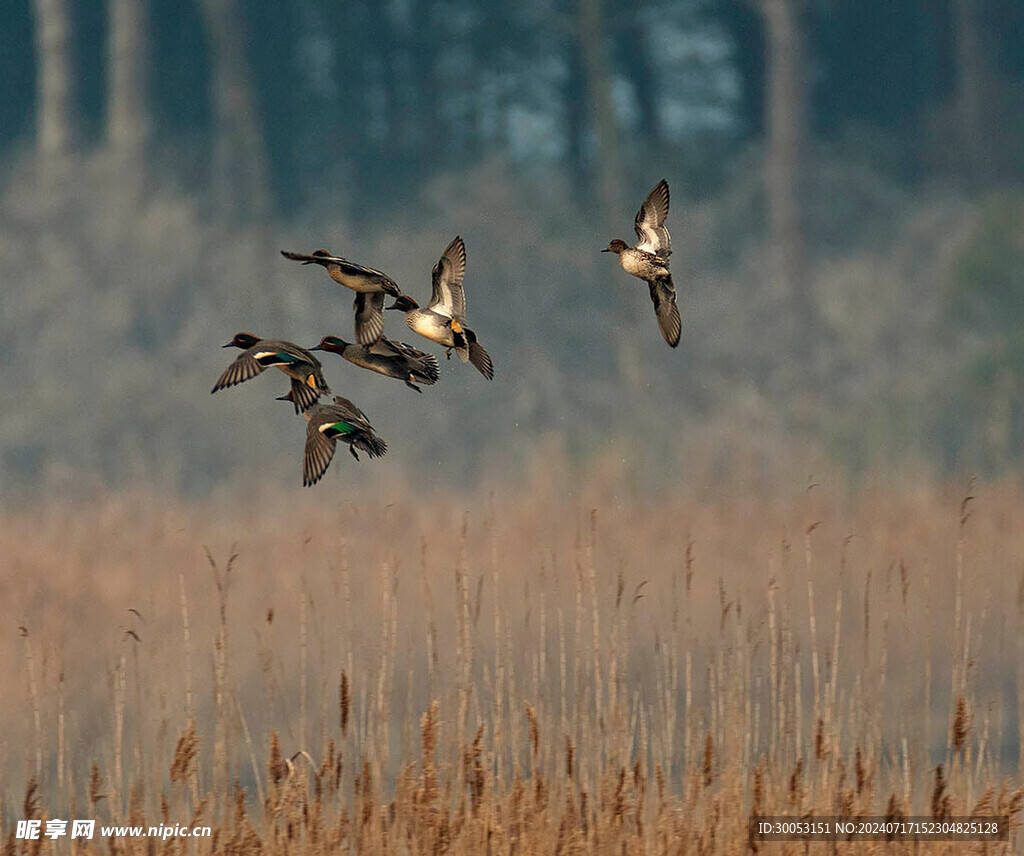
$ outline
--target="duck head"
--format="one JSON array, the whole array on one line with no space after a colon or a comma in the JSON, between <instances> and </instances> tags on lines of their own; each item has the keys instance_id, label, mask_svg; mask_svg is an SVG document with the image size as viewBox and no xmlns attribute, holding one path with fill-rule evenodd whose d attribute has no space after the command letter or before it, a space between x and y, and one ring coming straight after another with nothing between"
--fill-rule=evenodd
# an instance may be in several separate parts
<instances>
[{"instance_id":1,"label":"duck head","mask_svg":"<svg viewBox=\"0 0 1024 856\"><path fill-rule=\"evenodd\" d=\"M232 340L222 345L223 348L234 347L245 350L254 346L260 338L250 333L240 332L235 335Z\"/></svg>"},{"instance_id":2,"label":"duck head","mask_svg":"<svg viewBox=\"0 0 1024 856\"><path fill-rule=\"evenodd\" d=\"M620 239L613 239L609 244L609 246L600 252L612 252L618 254L629 247L626 242Z\"/></svg>"},{"instance_id":3,"label":"duck head","mask_svg":"<svg viewBox=\"0 0 1024 856\"><path fill-rule=\"evenodd\" d=\"M340 354L352 343L347 342L338 336L329 335L323 337L319 344L309 349L312 351L328 351Z\"/></svg>"},{"instance_id":4,"label":"duck head","mask_svg":"<svg viewBox=\"0 0 1024 856\"><path fill-rule=\"evenodd\" d=\"M385 308L389 310L397 309L406 312L419 308L418 303L412 298L407 295L401 295L396 298L394 304Z\"/></svg>"}]
</instances>

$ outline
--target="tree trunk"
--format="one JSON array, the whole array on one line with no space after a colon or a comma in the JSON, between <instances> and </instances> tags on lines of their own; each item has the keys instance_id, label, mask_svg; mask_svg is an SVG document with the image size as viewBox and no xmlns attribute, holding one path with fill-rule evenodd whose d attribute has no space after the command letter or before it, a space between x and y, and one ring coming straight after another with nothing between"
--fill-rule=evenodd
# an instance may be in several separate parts
<instances>
[{"instance_id":1,"label":"tree trunk","mask_svg":"<svg viewBox=\"0 0 1024 856\"><path fill-rule=\"evenodd\" d=\"M806 128L806 67L799 16L800 0L760 0L767 31L767 118L768 150L765 175L768 208L770 252L772 257L771 275L777 292L788 299L792 306L794 356L806 360L811 354L818 335L817 315L808 283L804 235L801 213L802 192L801 181Z\"/></svg>"},{"instance_id":2,"label":"tree trunk","mask_svg":"<svg viewBox=\"0 0 1024 856\"><path fill-rule=\"evenodd\" d=\"M986 112L985 97L988 73L980 19L980 0L956 0L953 4L953 20L955 47L957 89L956 96L960 141L964 157L964 165L968 186L975 189L984 184L988 177L989 167L985 121Z\"/></svg>"},{"instance_id":3,"label":"tree trunk","mask_svg":"<svg viewBox=\"0 0 1024 856\"><path fill-rule=\"evenodd\" d=\"M264 149L249 75L242 49L245 40L238 34L243 11L236 0L203 0L203 10L210 40L213 71L213 99L215 130L212 185L222 214L242 215L251 222L266 224L270 214L270 200Z\"/></svg>"},{"instance_id":4,"label":"tree trunk","mask_svg":"<svg viewBox=\"0 0 1024 856\"><path fill-rule=\"evenodd\" d=\"M70 0L33 0L38 71L37 77L36 148L44 173L52 174L56 165L63 163L72 152L76 144L77 120L72 65L72 30L70 16Z\"/></svg>"},{"instance_id":5,"label":"tree trunk","mask_svg":"<svg viewBox=\"0 0 1024 856\"><path fill-rule=\"evenodd\" d=\"M596 187L603 220L609 227L618 221L620 196L619 172L621 165L617 124L611 100L611 76L602 26L604 13L602 0L579 0L579 38L584 67L591 124L596 143L596 156L592 165L593 183Z\"/></svg>"},{"instance_id":6,"label":"tree trunk","mask_svg":"<svg viewBox=\"0 0 1024 856\"><path fill-rule=\"evenodd\" d=\"M611 98L612 76L604 36L604 17L603 0L578 0L579 44L582 57L590 125L595 141L595 155L590 164L591 186L595 189L599 213L598 222L602 223L609 238L620 232L630 219L622 200L620 171L622 167L618 129ZM646 295L638 294L634 283L629 281L619 271L612 274L617 284L618 302L617 317L621 318L616 339L617 374L625 390L629 393L641 389L643 376L636 330L642 329L641 306Z\"/></svg>"},{"instance_id":7,"label":"tree trunk","mask_svg":"<svg viewBox=\"0 0 1024 856\"><path fill-rule=\"evenodd\" d=\"M594 203L593 189L587 181L587 170L584 146L586 123L586 90L582 59L578 41L574 39L568 43L567 73L563 91L563 102L565 106L565 129L567 156L571 187L579 204L590 206Z\"/></svg>"},{"instance_id":8,"label":"tree trunk","mask_svg":"<svg viewBox=\"0 0 1024 856\"><path fill-rule=\"evenodd\" d=\"M658 152L660 145L660 129L658 121L657 96L655 74L645 42L644 29L639 18L631 14L619 34L619 54L625 61L625 67L628 69L637 104L637 134L639 138L641 152Z\"/></svg>"},{"instance_id":9,"label":"tree trunk","mask_svg":"<svg viewBox=\"0 0 1024 856\"><path fill-rule=\"evenodd\" d=\"M271 240L271 200L263 136L257 116L254 94L243 50L245 44L243 7L237 0L203 0L202 6L209 38L213 82L214 142L212 173L213 202L216 219L222 228L249 223L259 249L259 269L267 271L281 270L273 263L277 256ZM270 287L263 292L261 298L272 330L287 327L287 308L283 301L283 289Z\"/></svg>"},{"instance_id":10,"label":"tree trunk","mask_svg":"<svg viewBox=\"0 0 1024 856\"><path fill-rule=\"evenodd\" d=\"M412 12L412 29L405 34L407 41L405 52L409 60L412 77L404 94L412 99L408 104L411 127L403 133L403 144L408 147L407 154L410 170L422 177L437 168L460 163L463 152L451 150L439 141L450 139L451 135L447 117L441 115L437 76L435 72L436 52L442 41L436 35L431 12L434 5L426 0L416 0ZM474 128L464 127L458 130L463 135L462 144L465 148L466 136L474 134ZM441 163L447 159L450 163Z\"/></svg>"},{"instance_id":11,"label":"tree trunk","mask_svg":"<svg viewBox=\"0 0 1024 856\"><path fill-rule=\"evenodd\" d=\"M147 107L148 65L149 46L146 36L148 16L148 0L108 0L109 28L109 93L107 119L107 137L118 158L123 161L130 175L141 178L146 146L149 138L150 124Z\"/></svg>"}]
</instances>

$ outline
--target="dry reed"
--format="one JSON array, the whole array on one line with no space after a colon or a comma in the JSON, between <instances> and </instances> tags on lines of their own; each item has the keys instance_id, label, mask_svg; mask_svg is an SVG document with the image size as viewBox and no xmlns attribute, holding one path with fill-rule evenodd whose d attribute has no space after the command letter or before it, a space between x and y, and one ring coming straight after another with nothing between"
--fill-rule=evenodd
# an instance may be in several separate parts
<instances>
[{"instance_id":1,"label":"dry reed","mask_svg":"<svg viewBox=\"0 0 1024 856\"><path fill-rule=\"evenodd\" d=\"M771 814L1018 815L1023 797L1016 780L1022 728L1002 688L1016 683L1014 698L1024 697L1017 651L1024 650L1024 575L1008 583L1003 568L1024 562L1024 499L1011 484L973 485L958 507L942 485L906 490L865 486L858 495L816 486L811 518L807 495L772 499L739 493L711 501L675 494L601 510L613 487L598 481L570 499L540 488L488 501L485 517L440 494L427 510L399 500L328 512L297 499L296 514L235 520L185 506L163 510L177 525L148 526L132 503L43 518L43 537L24 537L17 521L0 524L0 543L22 551L21 562L89 567L97 555L108 572L102 586L84 574L64 617L91 645L59 646L63 628L14 585L10 609L27 623L20 658L0 652L0 674L27 675L27 700L0 706L0 726L6 728L0 806L19 805L25 817L66 815L83 791L96 818L212 824L214 839L163 845L160 854L495 853L774 853L785 847L748 841L747 819ZM156 591L144 632L103 633L139 594L134 572L144 560ZM104 693L82 678L103 665L113 677L114 723ZM786 532L804 532L803 579L795 579ZM932 686L932 675L949 665L952 695ZM70 533L58 551L45 538L47 524ZM832 633L819 627L816 603L830 605ZM948 592L929 584L941 568L952 582ZM929 732L930 717L949 725L946 734ZM831 551L825 543L836 532L850 532ZM127 764L121 748L135 746L137 762ZM319 704L308 704L307 690L320 685ZM211 543L204 563L194 543ZM20 801L6 791L26 781ZM47 839L34 852L59 852ZM373 533L396 533L386 544Z\"/></svg>"}]
</instances>

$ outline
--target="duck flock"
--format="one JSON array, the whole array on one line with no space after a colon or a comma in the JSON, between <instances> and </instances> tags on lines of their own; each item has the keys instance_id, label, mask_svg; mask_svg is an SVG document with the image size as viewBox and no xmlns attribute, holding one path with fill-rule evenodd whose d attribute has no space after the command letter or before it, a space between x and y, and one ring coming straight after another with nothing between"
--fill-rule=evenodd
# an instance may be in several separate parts
<instances>
[{"instance_id":1,"label":"duck flock","mask_svg":"<svg viewBox=\"0 0 1024 856\"><path fill-rule=\"evenodd\" d=\"M308 421L303 464L303 484L308 487L319 482L330 465L339 439L348 443L351 454L359 461L357 449L372 458L383 456L388 449L360 408L344 397L334 395L330 403L319 403L320 398L333 396L323 374L323 366L313 351L330 351L361 368L402 381L417 392L423 392L417 384L432 385L441 377L437 358L410 345L385 337L383 309L403 311L408 329L444 348L449 359L453 349L462 361L471 363L489 381L494 375L492 358L466 323L466 303L463 283L466 267L466 248L461 236L454 237L432 270L432 298L424 309L384 273L318 249L310 255L281 251L287 259L322 266L334 281L356 293L354 304L354 343L335 335L325 335L317 345L307 349L288 341L262 338L247 332L237 333L224 347L235 347L243 351L220 376L212 393L251 379L270 367L276 367L291 379L290 391L277 399L290 402ZM617 238L602 252L616 252L623 270L647 282L660 331L671 348L679 345L681 325L669 263L671 239L665 224L669 208L669 185L664 179L649 192L634 221L638 241L634 247ZM393 304L385 307L385 297L395 298Z\"/></svg>"}]
</instances>

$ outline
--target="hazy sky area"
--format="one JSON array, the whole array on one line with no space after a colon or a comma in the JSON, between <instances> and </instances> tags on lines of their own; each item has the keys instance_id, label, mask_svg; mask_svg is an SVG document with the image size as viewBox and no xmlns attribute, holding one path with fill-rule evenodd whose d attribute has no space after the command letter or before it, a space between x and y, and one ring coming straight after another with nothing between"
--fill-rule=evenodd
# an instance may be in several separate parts
<instances>
[{"instance_id":1,"label":"hazy sky area","mask_svg":"<svg viewBox=\"0 0 1024 856\"><path fill-rule=\"evenodd\" d=\"M15 0L0 7L0 320L5 371L0 379L0 477L13 493L46 485L107 485L142 480L199 494L242 478L298 486L305 424L275 399L287 386L277 371L211 397L209 389L235 353L218 347L242 330L313 346L326 332L352 337L351 292L278 254L324 249L385 271L408 293L425 303L433 264L456 233L466 239L468 319L496 363L492 383L425 341L413 343L441 357L442 381L420 394L324 354L327 380L362 408L392 448L385 462L344 462L344 478L471 481L483 472L520 472L540 449L560 448L577 465L611 457L634 469L638 483L681 477L699 463L729 468L739 455L769 467L786 448L855 472L898 464L941 472L1002 472L1021 463L1024 425L1024 8L1012 0L813 2L546 0L515 2L139 0ZM671 186L672 264L684 326L678 350L661 341L645 285L599 252L613 236L632 241L634 213L661 177ZM399 313L386 313L386 335L412 341Z\"/></svg>"}]
</instances>

